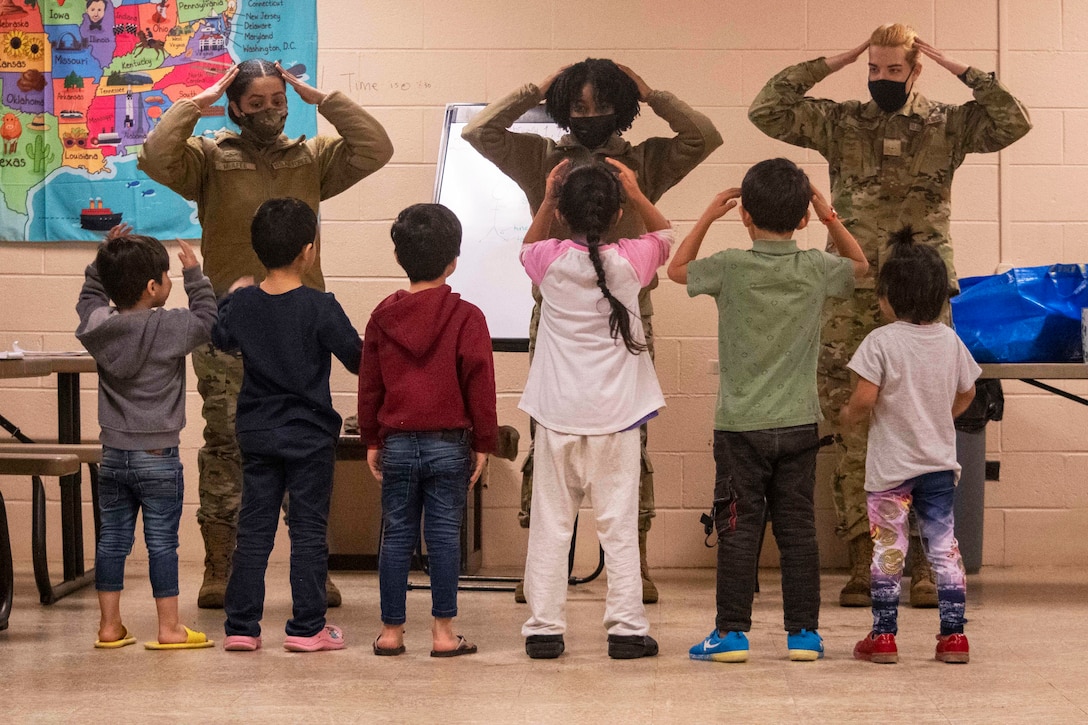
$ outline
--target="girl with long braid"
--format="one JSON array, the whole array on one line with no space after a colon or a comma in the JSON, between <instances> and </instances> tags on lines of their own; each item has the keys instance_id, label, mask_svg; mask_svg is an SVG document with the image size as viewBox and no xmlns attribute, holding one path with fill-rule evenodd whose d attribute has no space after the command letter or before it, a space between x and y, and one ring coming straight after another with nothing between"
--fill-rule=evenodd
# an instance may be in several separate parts
<instances>
[{"instance_id":1,"label":"girl with long braid","mask_svg":"<svg viewBox=\"0 0 1088 725\"><path fill-rule=\"evenodd\" d=\"M611 658L628 659L657 655L658 645L650 635L643 604L638 543L639 427L665 405L638 316L638 294L668 257L674 237L669 223L640 190L634 172L612 159L572 169L569 159L556 166L548 176L545 197L525 237L520 260L543 298L536 350L519 407L538 421L535 444L535 483L532 495L533 524L530 529L524 591L532 614L521 630L531 658L556 658L564 651L567 556L575 518L586 492L591 495L599 538L604 551L608 582L604 621L608 634L608 653ZM647 232L638 238L606 243L620 219L624 200L639 216ZM571 231L571 239L546 238L554 218Z\"/></svg>"}]
</instances>

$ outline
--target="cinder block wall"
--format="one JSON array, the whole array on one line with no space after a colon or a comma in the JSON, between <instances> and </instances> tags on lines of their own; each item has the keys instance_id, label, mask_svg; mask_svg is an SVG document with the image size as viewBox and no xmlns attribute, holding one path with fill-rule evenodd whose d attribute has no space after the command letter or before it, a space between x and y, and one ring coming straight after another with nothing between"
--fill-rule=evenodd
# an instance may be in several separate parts
<instances>
[{"instance_id":1,"label":"cinder block wall","mask_svg":"<svg viewBox=\"0 0 1088 725\"><path fill-rule=\"evenodd\" d=\"M789 64L855 47L882 21L907 21L945 53L998 75L1030 107L1035 130L1003 154L971 156L955 176L953 232L960 276L992 273L999 267L1088 261L1088 212L1083 198L1088 182L1088 92L1081 80L1088 60L1088 3L1053 0L909 0L891 5L859 1L767 0L757 6L736 0L547 2L521 4L485 0L318 0L320 44L317 84L324 90L341 89L370 109L386 126L397 148L392 164L322 207L323 253L327 281L361 330L377 301L404 283L388 242L388 224L401 207L431 198L444 103L494 100L527 81L539 82L561 66L588 56L612 57L639 72L651 87L670 90L714 118L726 143L660 203L681 234L685 233L715 192L738 183L749 164L777 154L797 160L826 189L826 166L818 155L765 138L746 119L746 107L768 77ZM1088 553L1088 484L1088 409L1021 384L1008 383L1005 421L987 428L988 458L1002 461L1001 481L986 483L985 565L1083 565ZM697 516L708 507L712 491L711 424L716 381L708 362L716 357L714 308L708 299L689 300L680 287L665 280L655 295L658 371L669 405L650 427L658 512L650 537L650 565L661 567L713 566L713 550L705 548ZM92 246L0 243L0 347L73 349L74 304ZM519 462L493 461L484 493L484 563L488 568L516 570L523 561L526 535L518 526ZM0 383L0 410L35 438L55 435L53 380L25 380ZM196 450L201 441L200 401L190 380L188 426L181 439L188 480L181 555L185 561L203 557L194 515L197 504ZM528 442L528 419L515 408L528 367L525 355L497 355L500 421L517 426ZM30 510L28 481L2 477L17 562L29 562ZM825 459L821 463L817 502L824 565L842 566L845 554L834 533ZM930 98L954 103L970 100L968 89L937 64L926 60L919 87ZM866 95L864 59L817 85L816 93L839 100ZM744 230L734 218L713 227L705 251L746 244ZM365 507L377 500L370 478L347 473L336 484L354 492L352 506ZM355 406L355 379L340 370L333 379L337 408L347 416ZM94 376L86 376L82 398L85 436L96 435ZM633 141L669 131L647 108L627 137ZM597 551L587 521L579 561L589 566ZM50 521L55 539L59 521L53 484ZM800 237L804 245L823 244L815 230ZM1062 385L1088 395L1088 383ZM774 546L768 546L763 563L775 563ZM286 559L285 537L273 556Z\"/></svg>"}]
</instances>

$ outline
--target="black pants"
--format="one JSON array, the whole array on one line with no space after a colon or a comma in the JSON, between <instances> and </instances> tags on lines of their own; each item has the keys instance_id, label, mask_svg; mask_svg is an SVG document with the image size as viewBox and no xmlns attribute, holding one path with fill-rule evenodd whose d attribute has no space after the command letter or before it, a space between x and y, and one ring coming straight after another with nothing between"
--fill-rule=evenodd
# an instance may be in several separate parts
<instances>
[{"instance_id":1,"label":"black pants","mask_svg":"<svg viewBox=\"0 0 1088 725\"><path fill-rule=\"evenodd\" d=\"M785 629L793 633L801 629L815 630L818 626L820 599L819 557L814 517L813 497L818 439L816 424L745 432L714 431L714 453L716 468L715 493L715 523L718 534L717 584L717 628L721 631L749 631L761 528L769 517L780 554Z\"/></svg>"}]
</instances>

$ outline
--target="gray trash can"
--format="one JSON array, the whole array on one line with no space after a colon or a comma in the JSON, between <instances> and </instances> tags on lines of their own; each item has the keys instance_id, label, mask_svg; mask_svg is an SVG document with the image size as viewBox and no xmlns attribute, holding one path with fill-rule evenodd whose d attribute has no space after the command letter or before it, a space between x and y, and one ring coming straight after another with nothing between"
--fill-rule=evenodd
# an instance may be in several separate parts
<instances>
[{"instance_id":1,"label":"gray trash can","mask_svg":"<svg viewBox=\"0 0 1088 725\"><path fill-rule=\"evenodd\" d=\"M986 459L986 442L985 427L989 420L1001 420L1003 413L1003 393L1000 380L986 379L977 381L975 398L971 405L955 422L957 437L957 459L962 469L956 492L954 508L955 531L966 571L970 574L977 573L982 565L984 518L984 499Z\"/></svg>"}]
</instances>

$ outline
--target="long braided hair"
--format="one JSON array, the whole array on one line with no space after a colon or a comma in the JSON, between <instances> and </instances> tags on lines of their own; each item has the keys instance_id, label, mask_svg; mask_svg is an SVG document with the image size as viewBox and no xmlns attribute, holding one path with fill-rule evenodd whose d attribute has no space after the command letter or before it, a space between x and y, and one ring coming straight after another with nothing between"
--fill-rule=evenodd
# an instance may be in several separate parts
<instances>
[{"instance_id":1,"label":"long braided hair","mask_svg":"<svg viewBox=\"0 0 1088 725\"><path fill-rule=\"evenodd\" d=\"M602 237L608 230L624 199L623 191L618 178L608 167L598 163L579 167L571 171L561 189L557 208L573 232L585 235L590 259L597 275L597 285L610 306L609 323L610 334L613 339L622 339L625 346L630 353L636 355L648 350L648 346L633 337L630 320L633 314L608 288L599 249Z\"/></svg>"}]
</instances>

